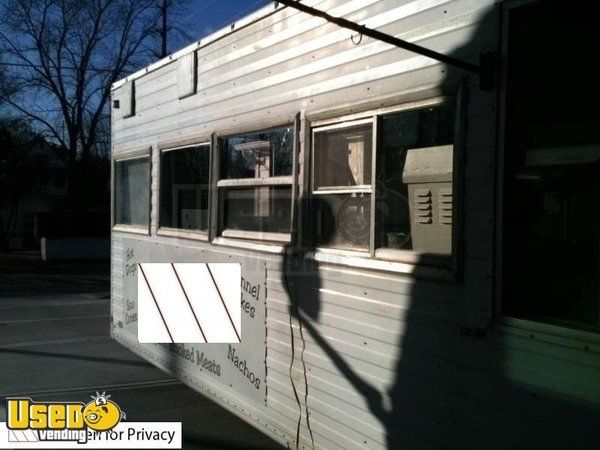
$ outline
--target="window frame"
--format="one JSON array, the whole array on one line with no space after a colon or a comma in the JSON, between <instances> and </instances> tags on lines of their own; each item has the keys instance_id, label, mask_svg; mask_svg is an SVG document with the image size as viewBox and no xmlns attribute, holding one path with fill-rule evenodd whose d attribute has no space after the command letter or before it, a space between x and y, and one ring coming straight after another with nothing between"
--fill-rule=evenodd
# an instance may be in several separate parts
<instances>
[{"instance_id":1,"label":"window frame","mask_svg":"<svg viewBox=\"0 0 600 450\"><path fill-rule=\"evenodd\" d=\"M357 113L314 121L310 125L310 163L309 188L307 193L310 197L329 194L366 193L370 195L370 232L368 249L363 251L359 250L320 246L315 246L316 251L323 254L338 254L342 256L360 257L385 262L418 265L451 270L455 277L459 277L463 251L461 246L463 205L464 199L464 145L466 128L464 123L465 117L465 93L467 89L466 82L462 81L453 95L443 95ZM451 232L452 250L451 255L437 255L425 254L417 250L391 249L376 246L375 239L378 226L376 218L377 182L376 184L377 153L380 140L381 118L388 115L439 106L444 104L454 105L453 175L452 187L453 195L453 223ZM371 185L340 189L314 190L315 176L315 132L354 126L362 123L372 123L373 139L371 161Z\"/></svg>"},{"instance_id":2,"label":"window frame","mask_svg":"<svg viewBox=\"0 0 600 450\"><path fill-rule=\"evenodd\" d=\"M181 145L159 146L157 179L158 187L157 191L156 232L157 235L208 241L211 225L212 216L211 205L212 192L213 188L211 183L212 177L212 166L211 162L213 150L213 146L211 140L198 140L198 142L192 142ZM163 154L169 152L199 147L208 146L207 150L209 153L209 178L207 186L208 188L208 205L207 230L190 230L172 227L165 227L160 225L161 221L161 202L163 198L162 181L162 174Z\"/></svg>"},{"instance_id":3,"label":"window frame","mask_svg":"<svg viewBox=\"0 0 600 450\"><path fill-rule=\"evenodd\" d=\"M117 154L112 158L111 167L111 184L112 188L111 203L111 227L113 231L133 233L136 234L150 235L151 224L152 200L152 192L151 188L152 182L152 155L150 149L136 150ZM116 167L118 163L144 158L148 158L149 170L147 184L149 194L147 207L148 209L148 219L146 225L134 224L117 223L117 189L116 191L117 176Z\"/></svg>"},{"instance_id":4,"label":"window frame","mask_svg":"<svg viewBox=\"0 0 600 450\"><path fill-rule=\"evenodd\" d=\"M370 224L369 247L367 250L349 249L342 248L317 246L313 236L311 238L317 251L328 252L332 250L343 255L349 255L360 256L371 255L372 223L374 216L373 208L374 202L373 176L375 165L374 159L376 151L376 115L363 115L363 117L336 122L321 126L316 123L311 124L310 164L309 187L309 196L321 196L341 194L362 194L369 195L370 213ZM371 144L371 184L367 185L362 185L338 187L330 187L315 189L315 166L316 158L315 153L316 133L325 132L332 130L340 130L366 124L371 124L372 141Z\"/></svg>"},{"instance_id":5,"label":"window frame","mask_svg":"<svg viewBox=\"0 0 600 450\"><path fill-rule=\"evenodd\" d=\"M264 244L283 245L289 245L292 241L293 220L295 204L295 174L297 170L299 123L297 119L277 125L269 126L265 128L255 128L232 133L213 135L213 159L212 170L213 180L211 184L213 191L211 197L213 204L210 213L212 220L210 238L211 242L220 243L224 241L229 241L242 243L251 241ZM221 145L224 140L244 134L251 134L284 128L288 127L293 130L292 167L290 175L276 176L265 178L227 178L221 179ZM290 186L290 224L288 233L245 230L237 230L224 228L220 220L222 202L220 193L231 188L275 187L273 186Z\"/></svg>"}]
</instances>

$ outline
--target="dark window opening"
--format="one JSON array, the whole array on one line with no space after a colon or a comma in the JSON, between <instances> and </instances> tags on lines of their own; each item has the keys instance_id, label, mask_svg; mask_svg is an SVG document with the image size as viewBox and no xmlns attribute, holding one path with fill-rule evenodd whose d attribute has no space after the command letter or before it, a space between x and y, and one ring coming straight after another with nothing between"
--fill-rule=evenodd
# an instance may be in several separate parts
<instances>
[{"instance_id":1,"label":"dark window opening","mask_svg":"<svg viewBox=\"0 0 600 450\"><path fill-rule=\"evenodd\" d=\"M600 131L600 91L594 57L600 45L600 34L593 5L579 4L574 9L558 2L540 1L512 10L509 17L506 133L504 184L503 315L598 329L600 308Z\"/></svg>"},{"instance_id":2,"label":"dark window opening","mask_svg":"<svg viewBox=\"0 0 600 450\"><path fill-rule=\"evenodd\" d=\"M290 233L291 205L291 186L261 186L248 188L232 188L221 190L221 224L223 230L236 230L269 233Z\"/></svg>"},{"instance_id":3,"label":"dark window opening","mask_svg":"<svg viewBox=\"0 0 600 450\"><path fill-rule=\"evenodd\" d=\"M166 151L161 154L160 219L160 226L181 229L206 231L208 227L209 169L209 145L203 145L188 148Z\"/></svg>"}]
</instances>

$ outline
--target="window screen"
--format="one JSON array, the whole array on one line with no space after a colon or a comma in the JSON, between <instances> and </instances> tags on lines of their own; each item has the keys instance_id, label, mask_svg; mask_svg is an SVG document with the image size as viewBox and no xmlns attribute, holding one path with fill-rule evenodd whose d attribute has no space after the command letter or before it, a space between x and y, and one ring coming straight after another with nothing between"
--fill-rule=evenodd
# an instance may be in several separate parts
<instances>
[{"instance_id":1,"label":"window screen","mask_svg":"<svg viewBox=\"0 0 600 450\"><path fill-rule=\"evenodd\" d=\"M314 189L330 189L354 186L371 185L372 132L372 123L360 125L338 129L326 130L315 133L314 156Z\"/></svg>"},{"instance_id":2,"label":"window screen","mask_svg":"<svg viewBox=\"0 0 600 450\"><path fill-rule=\"evenodd\" d=\"M371 223L370 217L371 203L371 185L373 126L372 118L366 122L362 121L315 129L313 135L313 186L312 213L314 241L318 246L367 251L369 250Z\"/></svg>"},{"instance_id":3,"label":"window screen","mask_svg":"<svg viewBox=\"0 0 600 450\"><path fill-rule=\"evenodd\" d=\"M320 247L332 247L356 250L363 250L368 249L370 236L370 217L371 201L370 194L359 193L357 194L338 194L322 195L313 199L312 204L314 226L312 227L316 244Z\"/></svg>"}]
</instances>

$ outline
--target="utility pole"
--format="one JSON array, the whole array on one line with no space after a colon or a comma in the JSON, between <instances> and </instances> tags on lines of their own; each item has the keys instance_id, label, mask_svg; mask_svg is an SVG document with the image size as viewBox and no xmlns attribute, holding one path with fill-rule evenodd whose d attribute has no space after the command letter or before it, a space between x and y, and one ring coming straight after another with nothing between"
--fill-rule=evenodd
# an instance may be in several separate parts
<instances>
[{"instance_id":1,"label":"utility pole","mask_svg":"<svg viewBox=\"0 0 600 450\"><path fill-rule=\"evenodd\" d=\"M168 28L167 24L168 18L167 19L168 11L168 4L169 0L162 0L162 4L160 7L162 20L161 35L161 59L167 56L168 47L167 43L168 39Z\"/></svg>"}]
</instances>

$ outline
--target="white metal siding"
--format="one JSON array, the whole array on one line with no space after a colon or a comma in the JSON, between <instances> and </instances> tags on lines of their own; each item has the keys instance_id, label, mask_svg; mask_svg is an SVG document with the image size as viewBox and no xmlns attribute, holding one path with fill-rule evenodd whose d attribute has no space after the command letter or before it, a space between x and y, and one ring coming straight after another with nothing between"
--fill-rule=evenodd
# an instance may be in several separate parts
<instances>
[{"instance_id":1,"label":"white metal siding","mask_svg":"<svg viewBox=\"0 0 600 450\"><path fill-rule=\"evenodd\" d=\"M291 120L297 112L304 109L308 115L341 107L358 110L369 104L373 106L395 103L412 92L432 88L447 76L443 67L434 61L368 38L356 45L351 42L351 32L286 8L252 25L198 50L198 93L180 101L177 94L177 63L169 64L136 80L136 116L128 119L115 118L115 153L134 147L150 145L162 140L261 126L266 122L281 123ZM470 0L446 1L439 0L395 1L354 0L347 2L313 2L319 7L361 22L447 53L467 42L476 29L480 16L485 13L492 1ZM120 88L113 93L116 99L120 94Z\"/></svg>"}]
</instances>

